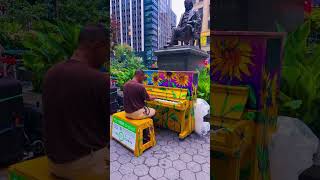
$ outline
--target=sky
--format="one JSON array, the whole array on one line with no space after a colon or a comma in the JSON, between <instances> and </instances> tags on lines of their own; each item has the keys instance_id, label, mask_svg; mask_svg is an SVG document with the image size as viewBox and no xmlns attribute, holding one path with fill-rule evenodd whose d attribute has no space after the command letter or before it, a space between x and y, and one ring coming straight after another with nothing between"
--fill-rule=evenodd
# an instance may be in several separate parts
<instances>
[{"instance_id":1,"label":"sky","mask_svg":"<svg viewBox=\"0 0 320 180\"><path fill-rule=\"evenodd\" d=\"M172 9L174 13L175 13L177 17L177 21L176 21L178 25L181 16L184 12L185 11L184 4L184 0L172 0Z\"/></svg>"}]
</instances>

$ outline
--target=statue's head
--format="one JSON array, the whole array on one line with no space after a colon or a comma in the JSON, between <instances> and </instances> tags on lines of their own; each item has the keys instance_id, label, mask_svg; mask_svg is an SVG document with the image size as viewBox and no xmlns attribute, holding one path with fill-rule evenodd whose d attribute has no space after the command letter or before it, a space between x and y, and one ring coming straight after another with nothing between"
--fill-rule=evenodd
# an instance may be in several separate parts
<instances>
[{"instance_id":1,"label":"statue's head","mask_svg":"<svg viewBox=\"0 0 320 180\"><path fill-rule=\"evenodd\" d=\"M185 0L184 3L186 11L188 11L192 9L193 7L193 1L191 0Z\"/></svg>"}]
</instances>

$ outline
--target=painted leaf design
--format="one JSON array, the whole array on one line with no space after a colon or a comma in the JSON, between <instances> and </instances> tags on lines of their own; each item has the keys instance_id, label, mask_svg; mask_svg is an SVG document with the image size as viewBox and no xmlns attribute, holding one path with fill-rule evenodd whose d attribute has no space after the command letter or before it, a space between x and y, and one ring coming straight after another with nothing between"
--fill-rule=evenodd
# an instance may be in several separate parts
<instances>
[{"instance_id":1,"label":"painted leaf design","mask_svg":"<svg viewBox=\"0 0 320 180\"><path fill-rule=\"evenodd\" d=\"M173 91L172 90L172 94L174 98L177 98L177 96L175 92Z\"/></svg>"},{"instance_id":2,"label":"painted leaf design","mask_svg":"<svg viewBox=\"0 0 320 180\"><path fill-rule=\"evenodd\" d=\"M244 105L242 104L238 104L234 105L232 108L231 106L230 112L242 112L244 109Z\"/></svg>"},{"instance_id":3,"label":"painted leaf design","mask_svg":"<svg viewBox=\"0 0 320 180\"><path fill-rule=\"evenodd\" d=\"M176 122L178 122L178 118L176 114L174 113L173 112L170 116L170 120L171 119Z\"/></svg>"}]
</instances>

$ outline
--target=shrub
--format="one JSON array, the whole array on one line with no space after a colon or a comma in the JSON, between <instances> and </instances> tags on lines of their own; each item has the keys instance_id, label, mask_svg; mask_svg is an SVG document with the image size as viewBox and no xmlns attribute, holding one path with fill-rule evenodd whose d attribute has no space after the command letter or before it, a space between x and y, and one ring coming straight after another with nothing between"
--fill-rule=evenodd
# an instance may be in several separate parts
<instances>
[{"instance_id":1,"label":"shrub","mask_svg":"<svg viewBox=\"0 0 320 180\"><path fill-rule=\"evenodd\" d=\"M134 53L132 51L130 46L126 45L116 45L114 51L114 59L111 60L111 76L116 78L118 86L122 89L124 84L128 81L133 78L134 74L137 69L143 69L146 67L143 65L143 61L140 57L136 57Z\"/></svg>"}]
</instances>

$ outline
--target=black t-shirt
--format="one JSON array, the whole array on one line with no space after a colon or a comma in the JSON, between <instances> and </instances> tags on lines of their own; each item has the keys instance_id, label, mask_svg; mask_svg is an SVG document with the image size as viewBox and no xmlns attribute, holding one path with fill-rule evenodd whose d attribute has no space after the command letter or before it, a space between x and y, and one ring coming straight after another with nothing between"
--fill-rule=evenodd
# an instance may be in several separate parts
<instances>
[{"instance_id":1,"label":"black t-shirt","mask_svg":"<svg viewBox=\"0 0 320 180\"><path fill-rule=\"evenodd\" d=\"M125 84L123 89L124 99L124 108L126 113L132 113L144 107L145 105L145 100L149 100L150 99L148 94L143 84L139 83L138 82L134 80L130 80Z\"/></svg>"},{"instance_id":2,"label":"black t-shirt","mask_svg":"<svg viewBox=\"0 0 320 180\"><path fill-rule=\"evenodd\" d=\"M109 96L108 92L110 83L107 75L96 70L90 67L86 64L75 60L68 60L68 61L57 64L48 71L44 80L43 93L44 128L45 140L47 155L54 163L64 163L76 160L88 154L92 151L95 151L105 147L108 139L109 111Z\"/></svg>"}]
</instances>

